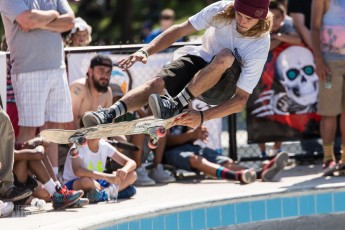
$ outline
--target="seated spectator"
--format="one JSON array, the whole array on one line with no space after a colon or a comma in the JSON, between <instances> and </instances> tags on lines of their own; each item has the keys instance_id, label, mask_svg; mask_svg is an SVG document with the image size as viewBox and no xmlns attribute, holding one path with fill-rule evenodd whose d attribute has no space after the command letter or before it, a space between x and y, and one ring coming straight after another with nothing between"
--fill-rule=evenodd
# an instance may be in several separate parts
<instances>
[{"instance_id":1,"label":"seated spectator","mask_svg":"<svg viewBox=\"0 0 345 230\"><path fill-rule=\"evenodd\" d=\"M134 135L130 138L132 143L143 147L137 151L132 152L132 156L133 160L137 163L136 174L137 172L137 180L134 185L141 186L149 186L154 185L157 183L168 183L177 181L173 176L169 175L164 169L161 163L165 153L166 137L162 138L159 140L157 148L152 150L154 158L153 161L153 169L151 169L149 174L148 172L142 163L143 161L143 156L149 154L144 154L144 151L150 152L149 148L144 148L145 145L147 145L147 140L145 135L138 134L140 135Z\"/></svg>"},{"instance_id":2,"label":"seated spectator","mask_svg":"<svg viewBox=\"0 0 345 230\"><path fill-rule=\"evenodd\" d=\"M24 199L30 196L32 192L28 189L20 188L14 185L13 167L14 159L14 140L15 142L14 131L11 122L8 116L1 106L0 107L0 158L1 167L0 170L0 200L4 200L12 202ZM1 102L1 96L0 99Z\"/></svg>"},{"instance_id":3,"label":"seated spectator","mask_svg":"<svg viewBox=\"0 0 345 230\"><path fill-rule=\"evenodd\" d=\"M152 30L144 40L144 43L148 43L150 42L164 31L173 25L174 25L175 21L175 14L174 10L167 8L168 9L164 9L160 14L159 21L159 28ZM185 40L181 38L176 41L177 42L181 42Z\"/></svg>"},{"instance_id":4,"label":"seated spectator","mask_svg":"<svg viewBox=\"0 0 345 230\"><path fill-rule=\"evenodd\" d=\"M275 176L285 167L288 161L288 154L284 152L279 153L276 157L266 164L259 170L255 172L254 170L245 168L234 164L234 162L229 158L223 155L219 155L216 151L209 148L193 144L197 140L205 141L208 136L208 130L204 127L198 127L194 129L189 129L183 126L175 126L170 129L170 133L167 137L167 148L165 154L165 163L173 166L179 169L183 169L189 171L197 171L218 178L240 181L242 183L246 184L254 182L257 178L261 178L264 181L272 181Z\"/></svg>"},{"instance_id":5,"label":"seated spectator","mask_svg":"<svg viewBox=\"0 0 345 230\"><path fill-rule=\"evenodd\" d=\"M83 191L88 192L87 196L92 204L98 202L117 198L117 191L119 191L118 198L129 198L136 194L136 188L132 185L136 179L136 175L135 171L136 165L134 161L130 159L104 140L99 138L97 139L88 139L84 145L76 149L73 145L68 154L70 154L66 159L63 177L64 182L68 189L85 190ZM105 169L107 157L109 157L122 166L122 167L111 173L104 173Z\"/></svg>"},{"instance_id":6,"label":"seated spectator","mask_svg":"<svg viewBox=\"0 0 345 230\"><path fill-rule=\"evenodd\" d=\"M65 40L65 46L70 47L87 46L91 43L92 39L91 35L92 33L92 27L86 23L86 21L79 17L76 17L74 21L74 27L66 37Z\"/></svg>"},{"instance_id":7,"label":"seated spectator","mask_svg":"<svg viewBox=\"0 0 345 230\"><path fill-rule=\"evenodd\" d=\"M270 51L276 48L282 43L286 43L292 45L302 45L302 41L299 35L294 28L292 20L289 16L286 15L286 10L283 5L275 1L271 1L269 6L269 10L272 12L273 16L273 23L271 31L271 42Z\"/></svg>"},{"instance_id":8,"label":"seated spectator","mask_svg":"<svg viewBox=\"0 0 345 230\"><path fill-rule=\"evenodd\" d=\"M298 34L294 29L292 21L290 17L286 15L286 11L285 6L277 1L270 1L269 9L273 16L273 23L271 31L271 40L270 51L275 49L283 43L286 43L292 45L301 45L302 41ZM275 142L272 148L267 154L266 147L266 143L258 143L262 158L268 155L270 156L276 156L279 152L283 151L281 145L282 147L282 142ZM272 80L274 77L272 75Z\"/></svg>"},{"instance_id":9,"label":"seated spectator","mask_svg":"<svg viewBox=\"0 0 345 230\"><path fill-rule=\"evenodd\" d=\"M71 129L76 129L80 128L80 120L86 111L90 111L97 110L98 107L109 107L112 103L112 91L109 86L110 77L112 72L113 64L112 60L108 56L102 55L95 55L91 60L89 69L85 78L83 77L71 83L70 88L71 95L72 101L72 105L74 120L74 127Z\"/></svg>"},{"instance_id":10,"label":"seated spectator","mask_svg":"<svg viewBox=\"0 0 345 230\"><path fill-rule=\"evenodd\" d=\"M54 209L62 209L67 207L71 207L75 204L79 207L89 203L84 199L80 200L84 193L83 191L75 191L66 189L66 187L61 187L60 183L55 176L50 162L46 154L46 149L50 144L41 138L35 138L23 144L20 149L14 151L15 155L14 156L15 161L13 170L16 186L24 188L29 188L33 193L33 197L43 199L46 201L52 201ZM33 178L35 177L41 184L37 190L38 182ZM31 199L28 199L25 203L30 205Z\"/></svg>"},{"instance_id":11,"label":"seated spectator","mask_svg":"<svg viewBox=\"0 0 345 230\"><path fill-rule=\"evenodd\" d=\"M0 217L5 217L11 214L14 208L14 204L11 202L3 202L1 199L0 202ZM0 171L2 166L1 163L0 161L0 163ZM1 184L1 180L0 182Z\"/></svg>"}]
</instances>

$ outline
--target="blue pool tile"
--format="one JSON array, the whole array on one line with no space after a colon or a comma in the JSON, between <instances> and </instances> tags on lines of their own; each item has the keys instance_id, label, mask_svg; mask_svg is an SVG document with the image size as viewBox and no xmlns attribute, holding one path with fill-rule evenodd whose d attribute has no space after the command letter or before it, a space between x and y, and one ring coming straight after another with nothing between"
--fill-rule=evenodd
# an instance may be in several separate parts
<instances>
[{"instance_id":1,"label":"blue pool tile","mask_svg":"<svg viewBox=\"0 0 345 230\"><path fill-rule=\"evenodd\" d=\"M160 216L154 217L152 220L153 230L160 230L164 229L165 224L164 221L164 216L162 215ZM130 230L132 230L131 228Z\"/></svg>"},{"instance_id":2,"label":"blue pool tile","mask_svg":"<svg viewBox=\"0 0 345 230\"><path fill-rule=\"evenodd\" d=\"M140 228L143 230L152 230L152 218L144 218L146 219L141 219L140 222Z\"/></svg>"},{"instance_id":3,"label":"blue pool tile","mask_svg":"<svg viewBox=\"0 0 345 230\"><path fill-rule=\"evenodd\" d=\"M187 230L191 230L192 225L191 218L191 212L189 211L183 211L185 212L181 212L178 214L179 228L180 229Z\"/></svg>"},{"instance_id":4,"label":"blue pool tile","mask_svg":"<svg viewBox=\"0 0 345 230\"><path fill-rule=\"evenodd\" d=\"M283 209L283 217L289 217L298 216L298 199L295 197L287 197L282 199Z\"/></svg>"},{"instance_id":5,"label":"blue pool tile","mask_svg":"<svg viewBox=\"0 0 345 230\"><path fill-rule=\"evenodd\" d=\"M119 223L117 230L128 230L129 228L128 227L128 223L121 223L120 225Z\"/></svg>"},{"instance_id":6,"label":"blue pool tile","mask_svg":"<svg viewBox=\"0 0 345 230\"><path fill-rule=\"evenodd\" d=\"M281 208L281 200L280 198L276 198L274 199L270 199L266 201L267 215L267 219L281 218L282 217Z\"/></svg>"},{"instance_id":7,"label":"blue pool tile","mask_svg":"<svg viewBox=\"0 0 345 230\"><path fill-rule=\"evenodd\" d=\"M338 192L334 193L334 211L336 212L345 211L345 192Z\"/></svg>"},{"instance_id":8,"label":"blue pool tile","mask_svg":"<svg viewBox=\"0 0 345 230\"><path fill-rule=\"evenodd\" d=\"M171 213L173 214L169 214L165 216L165 229L168 230L174 230L178 229L178 227L177 214L175 213Z\"/></svg>"},{"instance_id":9,"label":"blue pool tile","mask_svg":"<svg viewBox=\"0 0 345 230\"><path fill-rule=\"evenodd\" d=\"M112 225L114 226L109 226L109 227L102 229L105 230L118 230L118 225Z\"/></svg>"},{"instance_id":10,"label":"blue pool tile","mask_svg":"<svg viewBox=\"0 0 345 230\"><path fill-rule=\"evenodd\" d=\"M139 220L137 220L129 222L129 229L132 230L140 230L140 224Z\"/></svg>"},{"instance_id":11,"label":"blue pool tile","mask_svg":"<svg viewBox=\"0 0 345 230\"><path fill-rule=\"evenodd\" d=\"M248 202L243 202L235 205L236 211L236 224L245 223L250 222L250 203Z\"/></svg>"},{"instance_id":12,"label":"blue pool tile","mask_svg":"<svg viewBox=\"0 0 345 230\"><path fill-rule=\"evenodd\" d=\"M220 207L221 209L221 225L224 226L229 226L235 224L235 208L234 204L227 204L229 205L224 205Z\"/></svg>"},{"instance_id":13,"label":"blue pool tile","mask_svg":"<svg viewBox=\"0 0 345 230\"><path fill-rule=\"evenodd\" d=\"M206 209L206 226L209 228L215 227L219 227L220 225L220 210L219 206L217 207L211 207Z\"/></svg>"},{"instance_id":14,"label":"blue pool tile","mask_svg":"<svg viewBox=\"0 0 345 230\"><path fill-rule=\"evenodd\" d=\"M251 202L251 221L257 221L264 220L266 219L265 215L266 211L265 202L263 201L255 201Z\"/></svg>"},{"instance_id":15,"label":"blue pool tile","mask_svg":"<svg viewBox=\"0 0 345 230\"><path fill-rule=\"evenodd\" d=\"M332 212L332 195L331 193L328 193L324 194L317 194L316 197L316 210L317 214L321 214L330 213Z\"/></svg>"},{"instance_id":16,"label":"blue pool tile","mask_svg":"<svg viewBox=\"0 0 345 230\"><path fill-rule=\"evenodd\" d=\"M315 214L315 196L313 195L307 195L299 197L299 209L300 216L306 215L310 215Z\"/></svg>"},{"instance_id":17,"label":"blue pool tile","mask_svg":"<svg viewBox=\"0 0 345 230\"><path fill-rule=\"evenodd\" d=\"M205 215L205 209L201 208L203 209L198 209L192 210L192 229L195 230L204 229L206 228Z\"/></svg>"}]
</instances>

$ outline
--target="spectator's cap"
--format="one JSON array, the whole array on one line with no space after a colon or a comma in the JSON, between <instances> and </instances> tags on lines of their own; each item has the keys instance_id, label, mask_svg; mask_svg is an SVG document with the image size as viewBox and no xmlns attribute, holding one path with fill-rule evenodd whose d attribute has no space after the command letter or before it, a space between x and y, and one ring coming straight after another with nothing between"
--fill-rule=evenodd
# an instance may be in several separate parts
<instances>
[{"instance_id":1,"label":"spectator's cap","mask_svg":"<svg viewBox=\"0 0 345 230\"><path fill-rule=\"evenodd\" d=\"M124 94L119 85L110 81L110 84L109 85L112 91L113 98L115 96L120 96L121 98Z\"/></svg>"},{"instance_id":2,"label":"spectator's cap","mask_svg":"<svg viewBox=\"0 0 345 230\"><path fill-rule=\"evenodd\" d=\"M162 10L160 14L160 19L173 19L174 21L175 17L175 13L174 10L170 9L171 8L167 8L163 10Z\"/></svg>"},{"instance_id":3,"label":"spectator's cap","mask_svg":"<svg viewBox=\"0 0 345 230\"><path fill-rule=\"evenodd\" d=\"M96 66L106 66L111 68L113 67L113 63L111 59L107 56L103 55L98 55L94 56L91 60L90 64L90 68L92 68Z\"/></svg>"},{"instance_id":4,"label":"spectator's cap","mask_svg":"<svg viewBox=\"0 0 345 230\"><path fill-rule=\"evenodd\" d=\"M89 25L88 25L86 21L79 17L78 17L74 19L74 27L70 32L68 35L69 39L74 33L76 33L78 28L79 31L83 31L87 30L89 35L88 43L90 43L92 39L91 35L92 31L92 27Z\"/></svg>"},{"instance_id":5,"label":"spectator's cap","mask_svg":"<svg viewBox=\"0 0 345 230\"><path fill-rule=\"evenodd\" d=\"M234 5L235 10L248 16L252 18L259 19L265 19L268 13L269 5L269 0L235 0Z\"/></svg>"},{"instance_id":6,"label":"spectator's cap","mask_svg":"<svg viewBox=\"0 0 345 230\"><path fill-rule=\"evenodd\" d=\"M77 17L76 19L75 17L74 23L74 27L71 32L72 34L76 32L76 31L78 28L80 32L81 31L87 30L90 35L92 32L92 27L89 25L88 25L86 21L79 17Z\"/></svg>"}]
</instances>

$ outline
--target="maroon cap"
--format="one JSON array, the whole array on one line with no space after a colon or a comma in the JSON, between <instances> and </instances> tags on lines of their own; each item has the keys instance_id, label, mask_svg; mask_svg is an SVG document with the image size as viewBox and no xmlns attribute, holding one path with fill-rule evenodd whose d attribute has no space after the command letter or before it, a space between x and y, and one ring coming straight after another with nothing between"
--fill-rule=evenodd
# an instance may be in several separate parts
<instances>
[{"instance_id":1,"label":"maroon cap","mask_svg":"<svg viewBox=\"0 0 345 230\"><path fill-rule=\"evenodd\" d=\"M235 0L234 6L235 10L240 12L252 18L259 19L265 19L267 15L269 8L269 0Z\"/></svg>"}]
</instances>

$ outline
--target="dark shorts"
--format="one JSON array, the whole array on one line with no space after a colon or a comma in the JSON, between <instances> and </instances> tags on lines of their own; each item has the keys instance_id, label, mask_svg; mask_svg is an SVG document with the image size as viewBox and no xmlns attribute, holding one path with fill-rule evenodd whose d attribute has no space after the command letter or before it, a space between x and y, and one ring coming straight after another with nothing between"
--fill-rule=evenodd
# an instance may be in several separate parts
<instances>
[{"instance_id":1,"label":"dark shorts","mask_svg":"<svg viewBox=\"0 0 345 230\"><path fill-rule=\"evenodd\" d=\"M73 179L65 183L65 186L68 188L66 189L73 190L73 185L76 180L79 180L79 178L74 178L76 179ZM99 179L96 179L97 182L103 187L108 187L110 185L107 181Z\"/></svg>"},{"instance_id":2,"label":"dark shorts","mask_svg":"<svg viewBox=\"0 0 345 230\"><path fill-rule=\"evenodd\" d=\"M185 144L166 150L165 155L165 161L164 163L171 165L179 169L183 169L189 171L195 171L195 169L191 168L190 165L189 161L189 157L196 155L203 157L210 162L222 165L231 159L228 158L228 157L221 155L214 150L209 148L201 148L200 146L191 144Z\"/></svg>"},{"instance_id":3,"label":"dark shorts","mask_svg":"<svg viewBox=\"0 0 345 230\"><path fill-rule=\"evenodd\" d=\"M177 95L191 80L198 71L202 69L209 64L200 57L191 55L187 55L181 57L178 59L171 62L162 69L158 76L163 78L165 83L165 87L170 95L173 97ZM220 80L211 88L205 92L201 96L197 97L202 100L208 104L215 105L219 104L230 98L234 95L236 88L237 81L239 77L241 72L241 68L236 58L231 67L226 70L223 74Z\"/></svg>"}]
</instances>

